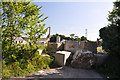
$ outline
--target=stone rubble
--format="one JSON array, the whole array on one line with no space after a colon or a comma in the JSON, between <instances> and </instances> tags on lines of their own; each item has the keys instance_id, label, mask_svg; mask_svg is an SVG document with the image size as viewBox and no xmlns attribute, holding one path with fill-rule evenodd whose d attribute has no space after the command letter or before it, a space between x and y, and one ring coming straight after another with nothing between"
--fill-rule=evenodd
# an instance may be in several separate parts
<instances>
[{"instance_id":1,"label":"stone rubble","mask_svg":"<svg viewBox=\"0 0 120 80\"><path fill-rule=\"evenodd\" d=\"M71 62L71 66L77 68L91 68L91 66L95 64L95 58L94 54L90 51L86 50L87 51L79 50L77 51L76 52L73 56L73 60Z\"/></svg>"}]
</instances>

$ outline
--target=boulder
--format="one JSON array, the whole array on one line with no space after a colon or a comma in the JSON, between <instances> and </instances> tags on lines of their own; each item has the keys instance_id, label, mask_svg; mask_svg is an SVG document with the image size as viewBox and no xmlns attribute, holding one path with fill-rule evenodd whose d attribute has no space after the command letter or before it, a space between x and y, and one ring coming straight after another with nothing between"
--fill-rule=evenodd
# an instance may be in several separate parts
<instances>
[{"instance_id":1,"label":"boulder","mask_svg":"<svg viewBox=\"0 0 120 80\"><path fill-rule=\"evenodd\" d=\"M90 51L86 50L80 50L76 51L76 52L73 56L73 60L71 62L71 66L77 68L91 68L91 66L95 64L95 58L94 54Z\"/></svg>"}]
</instances>

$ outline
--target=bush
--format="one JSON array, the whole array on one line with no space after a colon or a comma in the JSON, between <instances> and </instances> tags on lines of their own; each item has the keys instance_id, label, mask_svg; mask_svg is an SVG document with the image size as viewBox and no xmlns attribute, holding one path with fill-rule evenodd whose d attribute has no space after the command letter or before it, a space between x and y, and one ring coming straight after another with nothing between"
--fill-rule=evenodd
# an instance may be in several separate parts
<instances>
[{"instance_id":1,"label":"bush","mask_svg":"<svg viewBox=\"0 0 120 80\"><path fill-rule=\"evenodd\" d=\"M55 56L53 55L51 56L52 62L50 64L50 68L53 68L60 67L56 61L55 60Z\"/></svg>"},{"instance_id":2,"label":"bush","mask_svg":"<svg viewBox=\"0 0 120 80\"><path fill-rule=\"evenodd\" d=\"M3 59L2 65L3 69L2 70L2 77L5 78L3 77L7 77L11 76L10 71L10 69L9 71L6 65L6 63Z\"/></svg>"},{"instance_id":3,"label":"bush","mask_svg":"<svg viewBox=\"0 0 120 80\"><path fill-rule=\"evenodd\" d=\"M105 62L101 65L97 67L96 68L97 73L98 72L105 78L109 77L110 78L119 78L120 76L119 71L120 73L120 61L119 57L117 57L113 55L109 55Z\"/></svg>"},{"instance_id":4,"label":"bush","mask_svg":"<svg viewBox=\"0 0 120 80\"><path fill-rule=\"evenodd\" d=\"M49 65L52 61L52 59L50 57L42 56L37 53L37 49L40 48L40 45L37 45L37 44L29 46L30 45L24 45L18 44L20 45L11 45L10 47L6 46L6 50L3 51L7 51L2 54L4 55L2 68L3 70L3 77L18 76L24 75L28 73L42 69L49 69Z\"/></svg>"},{"instance_id":5,"label":"bush","mask_svg":"<svg viewBox=\"0 0 120 80\"><path fill-rule=\"evenodd\" d=\"M34 64L33 66L29 60L27 66L27 71L30 73L34 71L35 71Z\"/></svg>"}]
</instances>

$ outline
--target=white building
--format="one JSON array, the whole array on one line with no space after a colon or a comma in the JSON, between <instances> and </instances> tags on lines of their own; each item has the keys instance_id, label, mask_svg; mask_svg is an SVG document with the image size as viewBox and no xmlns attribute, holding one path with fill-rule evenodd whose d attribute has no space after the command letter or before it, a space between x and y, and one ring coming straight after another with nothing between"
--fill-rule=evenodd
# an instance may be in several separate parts
<instances>
[{"instance_id":1,"label":"white building","mask_svg":"<svg viewBox=\"0 0 120 80\"><path fill-rule=\"evenodd\" d=\"M21 37L13 37L15 43L17 44L21 43L22 44L26 44L28 42L26 40Z\"/></svg>"},{"instance_id":2,"label":"white building","mask_svg":"<svg viewBox=\"0 0 120 80\"><path fill-rule=\"evenodd\" d=\"M50 39L51 38L42 38L38 39L38 42L36 43L43 44L47 44Z\"/></svg>"}]
</instances>

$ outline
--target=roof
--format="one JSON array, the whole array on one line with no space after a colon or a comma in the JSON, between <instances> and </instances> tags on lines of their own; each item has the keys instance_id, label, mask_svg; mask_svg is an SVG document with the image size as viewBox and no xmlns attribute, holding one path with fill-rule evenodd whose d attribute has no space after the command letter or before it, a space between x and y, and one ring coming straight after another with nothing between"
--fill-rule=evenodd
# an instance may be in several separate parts
<instances>
[{"instance_id":1,"label":"roof","mask_svg":"<svg viewBox=\"0 0 120 80\"><path fill-rule=\"evenodd\" d=\"M17 41L17 40L21 41L24 40L22 37L13 37L13 39Z\"/></svg>"},{"instance_id":2,"label":"roof","mask_svg":"<svg viewBox=\"0 0 120 80\"><path fill-rule=\"evenodd\" d=\"M49 39L50 38L42 38L38 39L38 41L45 41Z\"/></svg>"}]
</instances>

